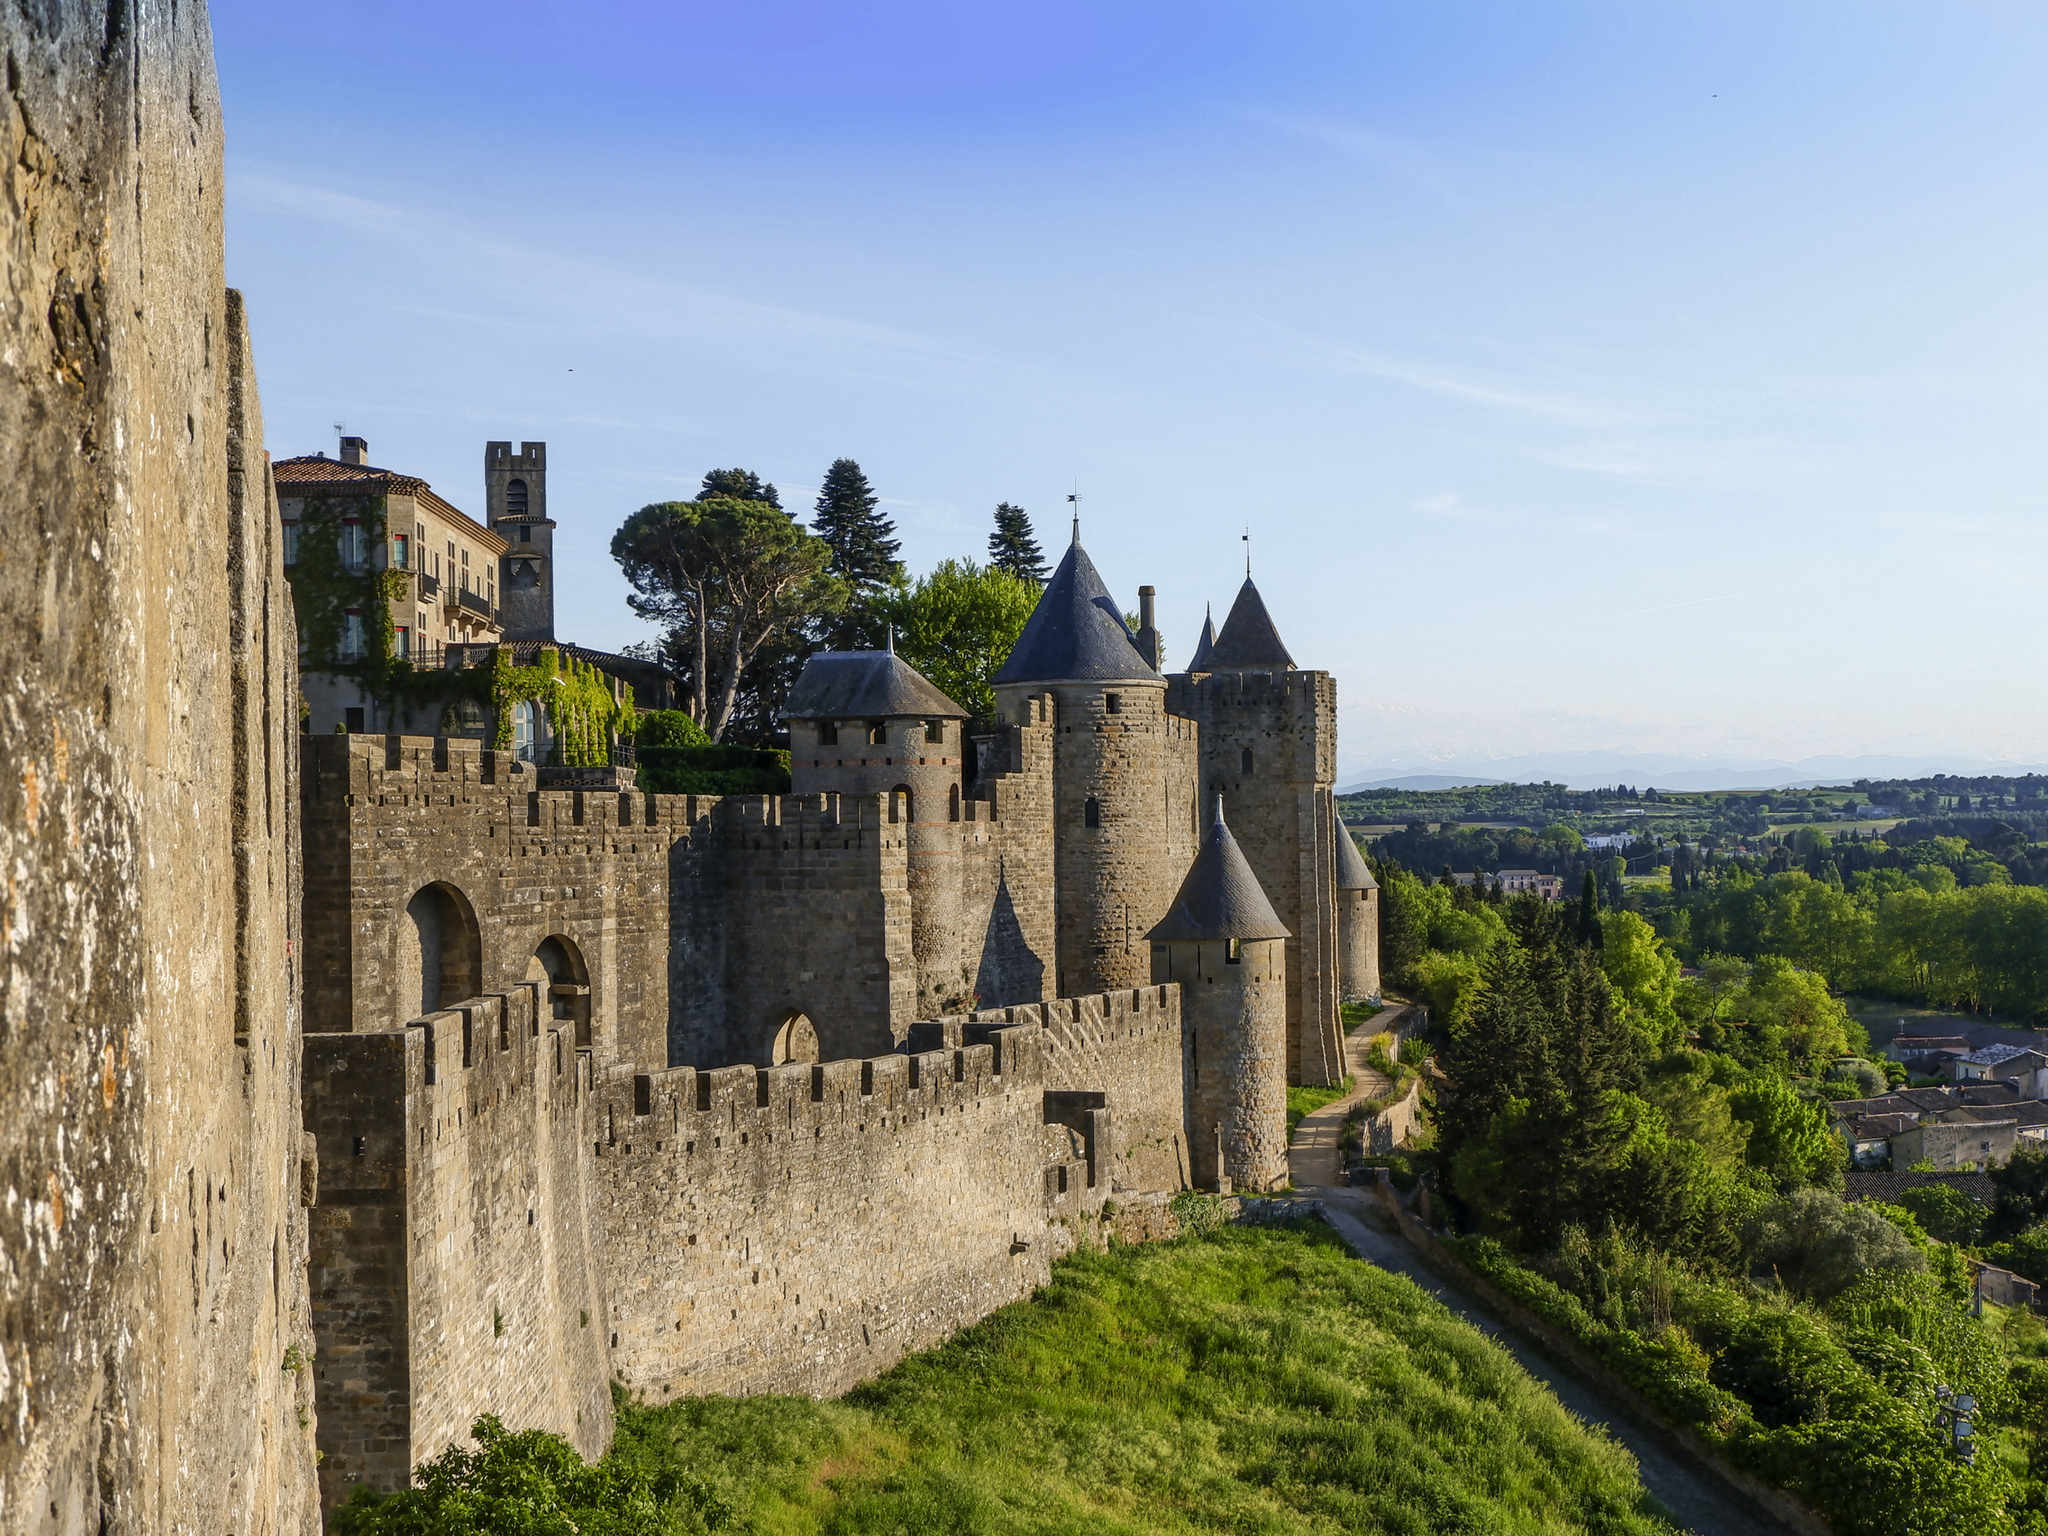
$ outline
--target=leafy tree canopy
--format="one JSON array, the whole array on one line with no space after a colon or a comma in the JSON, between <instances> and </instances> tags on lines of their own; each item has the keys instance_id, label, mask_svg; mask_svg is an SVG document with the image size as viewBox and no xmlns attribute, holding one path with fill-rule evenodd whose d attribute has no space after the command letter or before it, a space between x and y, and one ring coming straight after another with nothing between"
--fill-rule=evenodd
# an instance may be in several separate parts
<instances>
[{"instance_id":1,"label":"leafy tree canopy","mask_svg":"<svg viewBox=\"0 0 2048 1536\"><path fill-rule=\"evenodd\" d=\"M878 605L879 616L895 625L896 651L978 720L993 720L996 710L991 679L1014 647L1040 596L1040 586L992 566L982 566L971 560L948 560L942 562L913 586L890 595Z\"/></svg>"},{"instance_id":2,"label":"leafy tree canopy","mask_svg":"<svg viewBox=\"0 0 2048 1536\"><path fill-rule=\"evenodd\" d=\"M839 612L848 600L847 584L829 573L831 550L767 501L711 496L698 501L655 503L633 514L613 537L612 551L633 590L628 602L635 612L664 626L663 656L683 675L691 690L692 712L715 742L725 740L749 666L772 644L810 621Z\"/></svg>"}]
</instances>

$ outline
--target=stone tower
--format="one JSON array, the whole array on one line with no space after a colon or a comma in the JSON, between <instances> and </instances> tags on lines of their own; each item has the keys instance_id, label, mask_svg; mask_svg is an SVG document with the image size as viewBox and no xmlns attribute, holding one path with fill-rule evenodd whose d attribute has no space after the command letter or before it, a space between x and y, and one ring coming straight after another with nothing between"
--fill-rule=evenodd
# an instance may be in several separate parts
<instances>
[{"instance_id":1,"label":"stone tower","mask_svg":"<svg viewBox=\"0 0 2048 1536\"><path fill-rule=\"evenodd\" d=\"M973 979L963 960L961 844L964 710L893 652L893 636L888 649L818 653L809 658L783 709L790 732L792 790L798 794L887 795L886 819L907 822L908 876L919 1017L973 1007Z\"/></svg>"},{"instance_id":2,"label":"stone tower","mask_svg":"<svg viewBox=\"0 0 2048 1536\"><path fill-rule=\"evenodd\" d=\"M1339 917L1339 989L1343 1001L1377 1001L1381 994L1379 955L1379 888L1352 836L1339 820L1334 829Z\"/></svg>"},{"instance_id":3,"label":"stone tower","mask_svg":"<svg viewBox=\"0 0 2048 1536\"><path fill-rule=\"evenodd\" d=\"M1180 984L1185 1045L1190 1172L1196 1184L1221 1189L1272 1189L1287 1183L1287 1043L1286 954L1288 934L1225 822L1220 796L1207 835L1164 920L1151 930L1152 980Z\"/></svg>"},{"instance_id":4,"label":"stone tower","mask_svg":"<svg viewBox=\"0 0 2048 1536\"><path fill-rule=\"evenodd\" d=\"M1012 653L993 679L1000 713L1007 722L1029 723L1035 697L1051 696L1054 733L1054 880L1057 917L1056 992L1063 997L1146 984L1151 968L1143 936L1164 914L1172 896L1173 848L1192 848L1195 824L1189 724L1167 714L1165 681L1145 659L1077 536L1050 580Z\"/></svg>"},{"instance_id":5,"label":"stone tower","mask_svg":"<svg viewBox=\"0 0 2048 1536\"><path fill-rule=\"evenodd\" d=\"M1221 630L1191 670L1170 680L1169 707L1200 724L1201 791L1205 799L1221 793L1264 890L1290 932L1287 970L1290 1080L1302 1084L1333 1085L1345 1074L1340 1026L1334 786L1336 743L1335 685L1328 673L1296 669L1253 581L1247 576Z\"/></svg>"},{"instance_id":6,"label":"stone tower","mask_svg":"<svg viewBox=\"0 0 2048 1536\"><path fill-rule=\"evenodd\" d=\"M499 584L503 636L506 641L552 641L554 637L554 574L552 566L552 537L556 524L547 515L545 442L521 443L516 454L510 441L493 441L486 444L485 465L486 522L508 542Z\"/></svg>"}]
</instances>

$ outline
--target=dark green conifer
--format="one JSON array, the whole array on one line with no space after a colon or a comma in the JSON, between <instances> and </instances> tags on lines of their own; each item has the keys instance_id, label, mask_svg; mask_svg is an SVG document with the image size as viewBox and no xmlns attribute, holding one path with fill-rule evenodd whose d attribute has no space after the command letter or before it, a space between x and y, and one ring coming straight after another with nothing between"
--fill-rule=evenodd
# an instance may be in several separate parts
<instances>
[{"instance_id":1,"label":"dark green conifer","mask_svg":"<svg viewBox=\"0 0 2048 1536\"><path fill-rule=\"evenodd\" d=\"M840 457L827 472L815 504L813 531L833 549L830 571L851 583L852 597L846 609L817 637L829 649L879 648L884 642L887 622L877 610L877 598L901 585L905 572L896 557L900 545L892 522L878 511L878 499L856 460Z\"/></svg>"},{"instance_id":2,"label":"dark green conifer","mask_svg":"<svg viewBox=\"0 0 2048 1536\"><path fill-rule=\"evenodd\" d=\"M854 584L856 602L901 582L904 571L897 557L900 546L892 521L878 512L878 499L856 460L840 457L828 469L815 505L813 529L833 550L832 572Z\"/></svg>"},{"instance_id":3,"label":"dark green conifer","mask_svg":"<svg viewBox=\"0 0 2048 1536\"><path fill-rule=\"evenodd\" d=\"M1601 931L1599 919L1600 907L1597 878L1590 868L1585 871L1582 881L1578 915L1578 939L1581 944L1597 944Z\"/></svg>"},{"instance_id":4,"label":"dark green conifer","mask_svg":"<svg viewBox=\"0 0 2048 1536\"><path fill-rule=\"evenodd\" d=\"M1003 501L995 509L995 529L987 541L991 565L1011 575L1043 584L1049 574L1046 562L1027 514L1023 508Z\"/></svg>"},{"instance_id":5,"label":"dark green conifer","mask_svg":"<svg viewBox=\"0 0 2048 1536\"><path fill-rule=\"evenodd\" d=\"M776 487L751 470L736 467L710 470L704 475L699 494L699 500L715 496L764 502L779 509L781 505Z\"/></svg>"}]
</instances>

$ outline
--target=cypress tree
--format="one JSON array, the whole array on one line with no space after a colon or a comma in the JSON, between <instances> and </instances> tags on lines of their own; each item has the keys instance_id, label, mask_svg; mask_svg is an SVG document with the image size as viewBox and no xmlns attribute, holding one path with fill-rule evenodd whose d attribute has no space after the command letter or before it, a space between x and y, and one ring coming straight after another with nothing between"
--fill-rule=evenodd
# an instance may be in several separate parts
<instances>
[{"instance_id":1,"label":"cypress tree","mask_svg":"<svg viewBox=\"0 0 2048 1536\"><path fill-rule=\"evenodd\" d=\"M832 572L854 584L856 602L900 582L904 573L897 557L899 546L892 521L878 512L878 500L856 460L839 458L828 469L815 505L813 531L833 549Z\"/></svg>"},{"instance_id":2,"label":"cypress tree","mask_svg":"<svg viewBox=\"0 0 2048 1536\"><path fill-rule=\"evenodd\" d=\"M1003 501L995 509L995 528L988 541L989 560L996 568L1014 576L1043 584L1049 574L1045 560L1025 509Z\"/></svg>"},{"instance_id":3,"label":"cypress tree","mask_svg":"<svg viewBox=\"0 0 2048 1536\"><path fill-rule=\"evenodd\" d=\"M1578 916L1578 941L1583 944L1597 944L1601 932L1599 920L1600 905L1597 878L1590 868L1585 871L1582 882Z\"/></svg>"}]
</instances>

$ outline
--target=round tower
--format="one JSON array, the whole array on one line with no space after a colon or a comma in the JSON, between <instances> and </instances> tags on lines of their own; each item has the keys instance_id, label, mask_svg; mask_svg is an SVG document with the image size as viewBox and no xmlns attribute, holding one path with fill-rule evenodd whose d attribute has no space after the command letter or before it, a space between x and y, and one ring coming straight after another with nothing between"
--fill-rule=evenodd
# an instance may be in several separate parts
<instances>
[{"instance_id":1,"label":"round tower","mask_svg":"<svg viewBox=\"0 0 2048 1536\"><path fill-rule=\"evenodd\" d=\"M1190 1172L1196 1185L1227 1190L1265 1190L1283 1186L1288 1180L1286 1103L1287 1081L1286 942L1289 936L1225 822L1219 795L1208 833L1165 918L1150 931L1152 981L1179 983L1185 1048Z\"/></svg>"},{"instance_id":2,"label":"round tower","mask_svg":"<svg viewBox=\"0 0 2048 1536\"><path fill-rule=\"evenodd\" d=\"M893 634L885 650L821 652L809 658L782 711L789 726L793 793L886 796L885 819L905 822L913 951L917 959L918 1017L973 1008L972 977L963 967L961 838L964 710L893 652Z\"/></svg>"},{"instance_id":3,"label":"round tower","mask_svg":"<svg viewBox=\"0 0 2048 1536\"><path fill-rule=\"evenodd\" d=\"M1054 882L1056 906L1056 995L1064 997L1145 985L1151 970L1143 935L1164 914L1173 892L1168 859L1174 728L1165 706L1166 680L1146 661L1076 534L1007 661L993 679L999 709L1006 720L1024 720L1033 696L1050 695L1053 701Z\"/></svg>"},{"instance_id":4,"label":"round tower","mask_svg":"<svg viewBox=\"0 0 2048 1536\"><path fill-rule=\"evenodd\" d=\"M1378 1001L1381 994L1379 951L1379 887L1348 829L1337 818L1335 828L1340 990L1343 1001Z\"/></svg>"}]
</instances>

